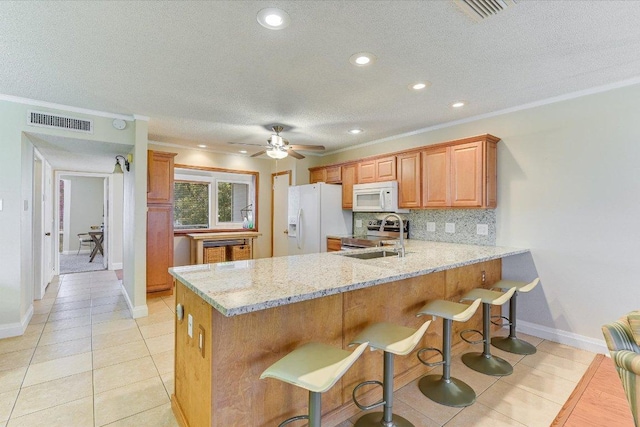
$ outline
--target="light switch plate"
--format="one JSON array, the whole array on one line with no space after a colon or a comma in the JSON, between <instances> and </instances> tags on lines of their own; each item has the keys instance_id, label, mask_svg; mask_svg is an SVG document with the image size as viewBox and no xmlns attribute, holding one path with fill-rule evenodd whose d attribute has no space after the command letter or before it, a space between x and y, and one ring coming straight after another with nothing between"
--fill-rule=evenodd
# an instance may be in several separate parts
<instances>
[{"instance_id":1,"label":"light switch plate","mask_svg":"<svg viewBox=\"0 0 640 427\"><path fill-rule=\"evenodd\" d=\"M0 199L0 211L4 210L3 209L3 199Z\"/></svg>"},{"instance_id":2,"label":"light switch plate","mask_svg":"<svg viewBox=\"0 0 640 427\"><path fill-rule=\"evenodd\" d=\"M192 338L193 338L193 317L190 313L188 316L188 336Z\"/></svg>"},{"instance_id":3,"label":"light switch plate","mask_svg":"<svg viewBox=\"0 0 640 427\"><path fill-rule=\"evenodd\" d=\"M362 221L363 220L359 219L355 221L356 223L356 227L362 227Z\"/></svg>"},{"instance_id":4,"label":"light switch plate","mask_svg":"<svg viewBox=\"0 0 640 427\"><path fill-rule=\"evenodd\" d=\"M435 232L436 230L436 226L435 222L427 222L427 232Z\"/></svg>"},{"instance_id":5,"label":"light switch plate","mask_svg":"<svg viewBox=\"0 0 640 427\"><path fill-rule=\"evenodd\" d=\"M448 233L455 233L455 223L445 223L445 232Z\"/></svg>"},{"instance_id":6,"label":"light switch plate","mask_svg":"<svg viewBox=\"0 0 640 427\"><path fill-rule=\"evenodd\" d=\"M477 224L477 234L480 235L488 235L488 225L486 224Z\"/></svg>"}]
</instances>

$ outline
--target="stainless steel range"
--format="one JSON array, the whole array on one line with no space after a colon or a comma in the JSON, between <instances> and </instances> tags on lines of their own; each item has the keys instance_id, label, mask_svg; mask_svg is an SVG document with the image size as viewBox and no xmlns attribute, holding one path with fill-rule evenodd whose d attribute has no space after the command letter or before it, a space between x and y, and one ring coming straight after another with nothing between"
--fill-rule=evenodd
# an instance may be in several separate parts
<instances>
[{"instance_id":1,"label":"stainless steel range","mask_svg":"<svg viewBox=\"0 0 640 427\"><path fill-rule=\"evenodd\" d=\"M400 237L400 225L398 220L386 220L383 229L380 230L383 221L379 219L377 220L369 220L367 223L367 236L362 236L346 237L341 239L342 250L356 249L382 246L382 241L397 239ZM408 238L409 222L408 220L404 222L403 232L405 238Z\"/></svg>"}]
</instances>

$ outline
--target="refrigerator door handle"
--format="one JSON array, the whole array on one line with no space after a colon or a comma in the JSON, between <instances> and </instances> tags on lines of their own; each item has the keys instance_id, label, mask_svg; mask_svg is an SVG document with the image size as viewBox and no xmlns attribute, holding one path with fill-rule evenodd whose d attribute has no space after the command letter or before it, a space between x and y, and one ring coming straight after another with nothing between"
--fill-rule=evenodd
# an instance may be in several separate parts
<instances>
[{"instance_id":1,"label":"refrigerator door handle","mask_svg":"<svg viewBox=\"0 0 640 427\"><path fill-rule=\"evenodd\" d=\"M302 208L299 208L297 218L297 225L296 242L298 249L302 249L300 242L301 240L302 229L301 225L302 213Z\"/></svg>"}]
</instances>

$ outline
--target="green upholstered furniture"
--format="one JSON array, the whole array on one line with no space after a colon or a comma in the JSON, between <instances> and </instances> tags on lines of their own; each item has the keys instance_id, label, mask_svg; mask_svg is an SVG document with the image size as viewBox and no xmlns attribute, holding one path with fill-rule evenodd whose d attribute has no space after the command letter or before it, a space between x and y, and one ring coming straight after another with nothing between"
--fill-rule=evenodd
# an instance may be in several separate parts
<instances>
[{"instance_id":1,"label":"green upholstered furniture","mask_svg":"<svg viewBox=\"0 0 640 427\"><path fill-rule=\"evenodd\" d=\"M628 314L613 323L604 325L602 329L606 342L617 370L621 379L624 390L630 405L635 424L639 427L640 419L640 311L636 311Z\"/></svg>"}]
</instances>

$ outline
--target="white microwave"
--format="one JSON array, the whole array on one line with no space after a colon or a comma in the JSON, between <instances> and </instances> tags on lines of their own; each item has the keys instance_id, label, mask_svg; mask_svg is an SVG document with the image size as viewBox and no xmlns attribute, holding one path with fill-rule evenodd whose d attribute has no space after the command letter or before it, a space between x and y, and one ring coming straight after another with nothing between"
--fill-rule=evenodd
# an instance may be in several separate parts
<instances>
[{"instance_id":1,"label":"white microwave","mask_svg":"<svg viewBox=\"0 0 640 427\"><path fill-rule=\"evenodd\" d=\"M353 185L353 212L385 212L408 213L409 209L398 209L398 181L386 181L377 183L357 184Z\"/></svg>"}]
</instances>

